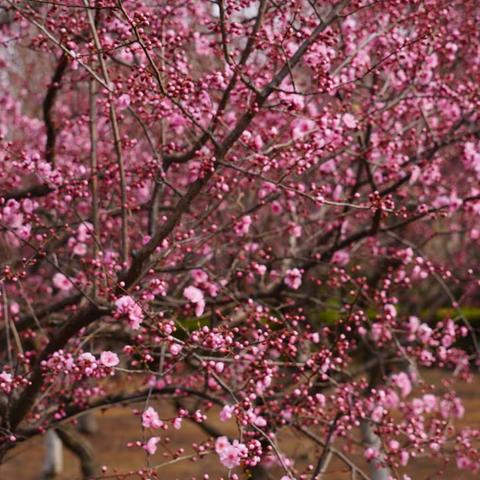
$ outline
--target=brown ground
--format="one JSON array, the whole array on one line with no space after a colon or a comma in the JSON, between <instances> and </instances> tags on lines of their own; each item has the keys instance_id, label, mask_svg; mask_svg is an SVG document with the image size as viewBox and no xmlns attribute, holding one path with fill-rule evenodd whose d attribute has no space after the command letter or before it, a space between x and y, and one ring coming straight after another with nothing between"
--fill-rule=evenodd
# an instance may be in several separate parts
<instances>
[{"instance_id":1,"label":"brown ground","mask_svg":"<svg viewBox=\"0 0 480 480\"><path fill-rule=\"evenodd\" d=\"M108 466L107 476L118 472L124 474L123 479L141 478L132 472L146 466L146 455L140 447L125 448L127 442L142 438L139 419L132 415L131 407L115 407L106 412L97 414L101 430L91 438L98 464ZM38 480L43 458L43 449L42 438L37 437L23 444L12 451L5 464L0 467L0 480ZM195 463L190 460L186 460L161 468L159 477L163 480L173 480L202 479L205 473L210 473L210 480L226 478L227 471L218 461L215 454L207 456ZM457 472L453 465L447 465L442 473L442 460L415 459L408 472L414 480L476 480L480 476ZM464 400L467 414L459 423L463 426L480 428L480 387L476 378L471 384L458 384L457 389ZM314 463L320 452L311 443L289 434L281 439L282 448L301 464ZM207 437L194 425L186 421L182 429L169 431L172 441L169 447L173 450L184 446L187 454L191 453L190 445ZM65 470L58 480L75 480L80 479L78 460L68 450L64 456ZM334 461L324 476L325 480L344 480L352 478L341 463ZM167 418L172 416L173 410L159 399L151 403L161 412L162 417ZM166 461L162 456L164 449L160 448L151 461L151 465L158 465ZM438 385L441 372L431 371L427 373L427 380ZM211 421L226 433L234 434L235 428L232 424L225 432L225 424ZM272 479L277 480L281 477L280 470L273 472ZM360 457L359 464L366 472L367 468Z\"/></svg>"}]
</instances>

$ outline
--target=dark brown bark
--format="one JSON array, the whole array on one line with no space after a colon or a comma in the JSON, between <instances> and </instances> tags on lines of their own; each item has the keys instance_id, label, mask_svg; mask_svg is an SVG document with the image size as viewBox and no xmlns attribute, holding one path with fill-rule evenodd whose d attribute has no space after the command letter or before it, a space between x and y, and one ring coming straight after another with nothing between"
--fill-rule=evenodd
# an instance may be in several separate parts
<instances>
[{"instance_id":1,"label":"dark brown bark","mask_svg":"<svg viewBox=\"0 0 480 480\"><path fill-rule=\"evenodd\" d=\"M53 117L53 110L58 93L61 87L61 81L67 68L68 63L68 59L66 55L62 54L53 75L43 103L43 117L46 129L47 139L46 137L45 156L46 160L54 166L55 164L55 150L57 131Z\"/></svg>"}]
</instances>

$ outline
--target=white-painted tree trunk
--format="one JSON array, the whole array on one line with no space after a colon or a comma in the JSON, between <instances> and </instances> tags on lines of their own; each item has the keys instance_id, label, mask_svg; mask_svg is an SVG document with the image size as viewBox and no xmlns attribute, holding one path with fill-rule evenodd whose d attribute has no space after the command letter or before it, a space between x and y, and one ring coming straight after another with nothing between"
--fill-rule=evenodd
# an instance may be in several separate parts
<instances>
[{"instance_id":1,"label":"white-painted tree trunk","mask_svg":"<svg viewBox=\"0 0 480 480\"><path fill-rule=\"evenodd\" d=\"M360 427L362 438L362 442L365 449L372 448L378 452L377 458L373 459L368 462L371 480L389 480L391 477L390 469L384 464L385 459L385 455L383 452L380 438L374 431L371 423L367 420L363 420Z\"/></svg>"},{"instance_id":2,"label":"white-painted tree trunk","mask_svg":"<svg viewBox=\"0 0 480 480\"><path fill-rule=\"evenodd\" d=\"M46 479L54 477L62 472L63 468L63 446L62 442L57 434L54 430L48 430L45 436L45 445L46 451L42 473L42 478Z\"/></svg>"}]
</instances>

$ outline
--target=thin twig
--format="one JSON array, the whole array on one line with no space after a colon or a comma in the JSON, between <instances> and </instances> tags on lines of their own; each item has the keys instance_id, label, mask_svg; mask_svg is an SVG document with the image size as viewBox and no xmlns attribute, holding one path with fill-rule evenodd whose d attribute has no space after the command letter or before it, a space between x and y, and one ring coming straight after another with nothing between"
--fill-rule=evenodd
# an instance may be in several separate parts
<instances>
[{"instance_id":1,"label":"thin twig","mask_svg":"<svg viewBox=\"0 0 480 480\"><path fill-rule=\"evenodd\" d=\"M121 136L116 111L113 98L110 101L109 112L113 135L118 168L119 168L120 180L121 221L121 257L122 263L126 266L128 261L129 255L128 230L127 191L125 169L121 144ZM95 23L94 14L92 10L87 8L87 15L90 27L102 72L106 84L110 85L111 83L107 67L104 58L100 52L102 48ZM88 0L84 0L85 7L89 7Z\"/></svg>"}]
</instances>

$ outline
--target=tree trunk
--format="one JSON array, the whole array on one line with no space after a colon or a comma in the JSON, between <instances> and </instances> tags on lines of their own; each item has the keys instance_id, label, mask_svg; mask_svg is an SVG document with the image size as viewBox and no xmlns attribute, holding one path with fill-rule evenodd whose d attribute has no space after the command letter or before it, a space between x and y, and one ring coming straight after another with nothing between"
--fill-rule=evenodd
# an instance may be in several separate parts
<instances>
[{"instance_id":1,"label":"tree trunk","mask_svg":"<svg viewBox=\"0 0 480 480\"><path fill-rule=\"evenodd\" d=\"M46 451L44 462L40 479L45 480L52 479L62 472L63 468L63 457L62 442L55 430L48 430L44 440Z\"/></svg>"},{"instance_id":2,"label":"tree trunk","mask_svg":"<svg viewBox=\"0 0 480 480\"><path fill-rule=\"evenodd\" d=\"M82 433L92 435L98 431L98 424L95 416L93 412L87 412L81 415L78 419L78 430Z\"/></svg>"},{"instance_id":3,"label":"tree trunk","mask_svg":"<svg viewBox=\"0 0 480 480\"><path fill-rule=\"evenodd\" d=\"M92 447L91 447L90 443L74 430L66 427L56 429L61 440L66 447L80 459L81 469L84 480L88 480L90 478L95 476L96 472L96 466L94 460Z\"/></svg>"},{"instance_id":4,"label":"tree trunk","mask_svg":"<svg viewBox=\"0 0 480 480\"><path fill-rule=\"evenodd\" d=\"M378 452L378 456L375 458L369 461L370 476L371 480L389 480L391 473L389 468L385 464L385 455L382 450L381 440L374 431L371 423L367 420L363 420L360 427L362 438L362 442L365 449L372 448Z\"/></svg>"}]
</instances>

